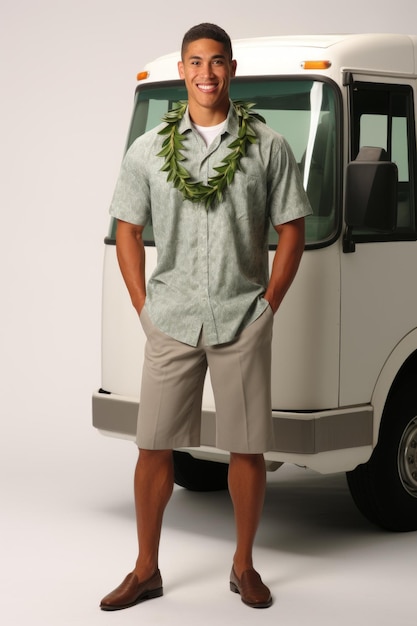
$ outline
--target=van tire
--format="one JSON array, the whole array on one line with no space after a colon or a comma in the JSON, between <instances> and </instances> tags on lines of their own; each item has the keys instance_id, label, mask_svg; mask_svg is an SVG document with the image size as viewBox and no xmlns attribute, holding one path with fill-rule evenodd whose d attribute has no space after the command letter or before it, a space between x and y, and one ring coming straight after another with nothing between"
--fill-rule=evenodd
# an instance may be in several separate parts
<instances>
[{"instance_id":1,"label":"van tire","mask_svg":"<svg viewBox=\"0 0 417 626\"><path fill-rule=\"evenodd\" d=\"M176 484L189 490L201 492L212 491L218 491L227 489L228 483L228 464L194 458L191 454L185 452L173 451L174 463L174 480Z\"/></svg>"},{"instance_id":2,"label":"van tire","mask_svg":"<svg viewBox=\"0 0 417 626\"><path fill-rule=\"evenodd\" d=\"M354 501L361 513L370 521L388 531L405 532L417 530L417 393L413 384L408 377L395 386L387 400L382 417L378 442L369 461L347 474L348 485Z\"/></svg>"}]
</instances>

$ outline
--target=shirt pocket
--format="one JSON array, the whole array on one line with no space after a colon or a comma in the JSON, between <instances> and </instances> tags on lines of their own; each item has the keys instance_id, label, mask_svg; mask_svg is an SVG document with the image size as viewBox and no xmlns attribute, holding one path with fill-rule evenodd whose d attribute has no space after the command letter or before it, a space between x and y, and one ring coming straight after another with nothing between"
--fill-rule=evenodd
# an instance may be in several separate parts
<instances>
[{"instance_id":1,"label":"shirt pocket","mask_svg":"<svg viewBox=\"0 0 417 626\"><path fill-rule=\"evenodd\" d=\"M255 223L260 220L263 222L265 218L266 194L266 185L263 184L262 177L258 177L240 171L236 173L235 178L230 188L230 195L233 217L236 221L245 221L251 223Z\"/></svg>"}]
</instances>

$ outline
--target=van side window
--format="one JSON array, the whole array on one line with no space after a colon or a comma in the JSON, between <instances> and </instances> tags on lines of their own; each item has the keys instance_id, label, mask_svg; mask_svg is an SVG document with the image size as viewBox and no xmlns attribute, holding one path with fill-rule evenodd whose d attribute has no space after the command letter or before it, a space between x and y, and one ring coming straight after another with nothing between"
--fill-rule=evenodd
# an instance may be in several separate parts
<instances>
[{"instance_id":1,"label":"van side window","mask_svg":"<svg viewBox=\"0 0 417 626\"><path fill-rule=\"evenodd\" d=\"M351 138L351 160L355 159L360 149L365 146L383 148L388 156L388 160L394 162L398 169L398 190L397 223L395 230L389 234L383 234L367 229L355 231L355 241L417 240L416 223L416 195L415 191L416 179L416 143L415 136L413 94L412 88L406 85L394 85L354 82L351 88L351 109L352 113Z\"/></svg>"}]
</instances>

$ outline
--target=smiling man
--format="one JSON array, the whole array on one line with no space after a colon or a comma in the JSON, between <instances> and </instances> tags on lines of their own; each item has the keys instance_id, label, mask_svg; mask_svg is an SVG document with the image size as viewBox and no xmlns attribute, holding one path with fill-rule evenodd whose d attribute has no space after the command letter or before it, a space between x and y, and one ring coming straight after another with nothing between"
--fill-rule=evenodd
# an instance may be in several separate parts
<instances>
[{"instance_id":1,"label":"smiling man","mask_svg":"<svg viewBox=\"0 0 417 626\"><path fill-rule=\"evenodd\" d=\"M236 61L231 58L232 50L222 42L207 38L199 39L195 41L189 41L186 35L182 48L182 59L178 64L180 77L184 79L187 90L188 98L189 114L194 124L210 127L225 121L230 106L229 95L230 80L234 77L236 70Z\"/></svg>"},{"instance_id":2,"label":"smiling man","mask_svg":"<svg viewBox=\"0 0 417 626\"><path fill-rule=\"evenodd\" d=\"M229 585L249 607L266 608L272 604L272 595L253 566L252 551L263 506L266 481L264 455L272 444L271 385L271 347L273 318L296 273L304 247L304 217L311 212L292 153L284 139L266 126L246 105L229 101L229 85L237 70L230 39L223 29L211 24L201 24L190 29L184 37L178 69L188 91L188 106L180 105L164 119L164 124L135 140L125 156L109 213L117 219L116 245L121 272L147 338L137 430L139 454L134 483L139 551L134 569L117 588L100 601L102 610L119 610L163 594L162 580L158 565L159 544L163 514L173 490L173 448L200 446L201 401L205 374L209 367L216 407L216 447L230 452L229 489L234 509L237 539ZM141 232L151 219L158 256L157 266L146 286L145 281L145 255ZM268 266L268 229L271 222L280 236L270 276Z\"/></svg>"}]
</instances>

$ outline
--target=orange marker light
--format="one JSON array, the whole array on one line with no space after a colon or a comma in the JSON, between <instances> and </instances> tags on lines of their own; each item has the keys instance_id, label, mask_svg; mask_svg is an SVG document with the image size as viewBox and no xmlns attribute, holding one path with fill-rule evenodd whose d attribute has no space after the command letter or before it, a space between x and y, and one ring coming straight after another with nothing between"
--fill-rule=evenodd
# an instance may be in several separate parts
<instances>
[{"instance_id":1,"label":"orange marker light","mask_svg":"<svg viewBox=\"0 0 417 626\"><path fill-rule=\"evenodd\" d=\"M144 71L137 73L137 79L138 81L146 79L149 77L149 72L145 71Z\"/></svg>"},{"instance_id":2,"label":"orange marker light","mask_svg":"<svg viewBox=\"0 0 417 626\"><path fill-rule=\"evenodd\" d=\"M306 70L324 70L330 68L331 64L331 61L327 60L308 60L301 63L301 67Z\"/></svg>"}]
</instances>

